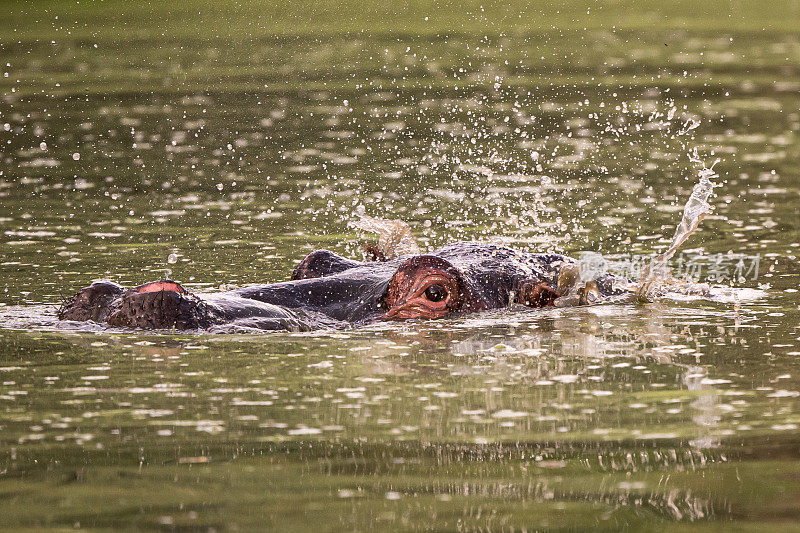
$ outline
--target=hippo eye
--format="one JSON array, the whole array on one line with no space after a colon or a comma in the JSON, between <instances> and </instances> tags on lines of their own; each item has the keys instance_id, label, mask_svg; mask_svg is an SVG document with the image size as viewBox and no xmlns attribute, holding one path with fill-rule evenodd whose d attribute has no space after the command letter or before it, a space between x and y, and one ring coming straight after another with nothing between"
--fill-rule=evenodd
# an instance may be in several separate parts
<instances>
[{"instance_id":1,"label":"hippo eye","mask_svg":"<svg viewBox=\"0 0 800 533\"><path fill-rule=\"evenodd\" d=\"M438 285L430 285L424 292L425 297L432 302L439 302L444 300L447 296L447 291L442 286Z\"/></svg>"}]
</instances>

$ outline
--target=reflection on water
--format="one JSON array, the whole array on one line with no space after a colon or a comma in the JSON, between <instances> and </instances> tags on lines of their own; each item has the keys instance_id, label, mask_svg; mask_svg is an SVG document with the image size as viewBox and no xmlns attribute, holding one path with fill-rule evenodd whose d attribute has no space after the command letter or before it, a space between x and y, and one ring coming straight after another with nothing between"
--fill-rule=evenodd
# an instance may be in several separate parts
<instances>
[{"instance_id":1,"label":"reflection on water","mask_svg":"<svg viewBox=\"0 0 800 533\"><path fill-rule=\"evenodd\" d=\"M653 520L692 520L738 515L764 517L783 508L755 489L792 475L796 452L798 379L786 373L798 353L792 341L764 330L762 317L772 306L758 301L734 311L718 304L684 308L662 304L497 312L460 319L373 327L335 333L246 336L148 336L131 333L6 332L0 337L3 417L2 441L4 477L41 485L56 502L69 495L89 509L104 490L112 490L131 475L139 490L159 493L143 512L123 511L144 525L165 516L191 524L214 524L217 519L253 526L263 519L273 524L334 511L344 525L363 525L378 513L410 513L409 524L421 524L427 514L438 513L440 526L527 523L515 505L543 506L529 517L544 527L553 513L578 526L602 518L632 525ZM208 509L193 485L216 491L233 482L222 509ZM298 490L309 499L292 517L273 507ZM256 486L258 505L272 508L243 516L231 515ZM117 523L103 513L83 516L90 524ZM26 492L9 485L16 507L29 501ZM161 485L168 479L182 490L165 494ZM71 514L52 517L53 523L68 524ZM488 518L474 509L482 506L495 510ZM111 501L107 513L123 510Z\"/></svg>"},{"instance_id":2,"label":"reflection on water","mask_svg":"<svg viewBox=\"0 0 800 533\"><path fill-rule=\"evenodd\" d=\"M497 31L299 36L255 39L246 46L187 36L168 41L141 33L129 47L91 23L47 38L22 31L13 40L0 36L7 76L0 77L0 237L0 522L3 526L290 529L312 523L326 529L646 529L677 521L730 521L771 530L797 521L800 408L797 202L800 122L797 74L800 46L794 33L737 26L715 35L702 28L636 33L614 29L609 25L572 34L551 28L511 35ZM284 280L306 252L322 246L358 258L360 242L348 224L352 212L408 221L423 249L461 238L498 239L521 248L614 255L663 251L695 180L687 146L707 160L722 159L715 210L688 244L697 254L759 254L762 269L736 293L718 288L710 299L681 298L574 308L502 310L439 321L384 324L338 332L256 335L148 334L92 328L52 331L56 305L92 279L106 278L129 285L170 274L193 289Z\"/></svg>"}]
</instances>

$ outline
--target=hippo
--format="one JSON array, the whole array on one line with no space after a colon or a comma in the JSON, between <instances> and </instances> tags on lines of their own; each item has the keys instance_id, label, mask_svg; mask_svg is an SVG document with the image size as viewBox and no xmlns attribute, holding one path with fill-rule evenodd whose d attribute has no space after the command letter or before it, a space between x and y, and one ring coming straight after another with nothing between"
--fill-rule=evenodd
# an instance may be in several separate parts
<instances>
[{"instance_id":1,"label":"hippo","mask_svg":"<svg viewBox=\"0 0 800 533\"><path fill-rule=\"evenodd\" d=\"M212 330L225 326L247 329L302 331L330 328L339 329L382 321L441 318L453 315L507 307L515 303L534 308L552 306L574 286L577 260L559 254L522 252L504 246L475 242L457 242L424 254L405 256L383 261L359 261L348 259L327 250L317 250L307 255L295 268L289 281L244 287L222 292L191 292L175 281L165 280L150 282L128 289L109 281L98 281L81 290L61 307L58 315L61 320L94 322L114 327L149 329ZM612 274L603 274L581 288L580 303L586 303L590 292L599 297L620 294L617 279Z\"/></svg>"}]
</instances>

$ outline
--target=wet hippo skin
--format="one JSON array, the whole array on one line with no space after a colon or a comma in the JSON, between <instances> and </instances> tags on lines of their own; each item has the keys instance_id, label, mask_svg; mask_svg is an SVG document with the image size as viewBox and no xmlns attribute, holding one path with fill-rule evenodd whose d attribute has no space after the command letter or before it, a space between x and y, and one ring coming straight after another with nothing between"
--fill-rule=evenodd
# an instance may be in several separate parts
<instances>
[{"instance_id":1,"label":"wet hippo skin","mask_svg":"<svg viewBox=\"0 0 800 533\"><path fill-rule=\"evenodd\" d=\"M506 307L513 303L536 307L549 307L560 294L557 289L559 273L566 265L574 270L575 260L562 255L527 253L501 246L474 242L459 242L445 246L427 254L407 256L384 262L361 262L347 259L327 250L318 250L305 257L294 270L290 281L247 287L224 292L191 293L172 280L156 281L128 289L108 281L96 282L80 291L63 305L59 313L60 320L91 321L115 327L154 329L203 330L229 325L247 329L298 331L362 325L379 320L435 319L451 315ZM603 294L613 294L612 279L605 275L597 280L597 286Z\"/></svg>"}]
</instances>

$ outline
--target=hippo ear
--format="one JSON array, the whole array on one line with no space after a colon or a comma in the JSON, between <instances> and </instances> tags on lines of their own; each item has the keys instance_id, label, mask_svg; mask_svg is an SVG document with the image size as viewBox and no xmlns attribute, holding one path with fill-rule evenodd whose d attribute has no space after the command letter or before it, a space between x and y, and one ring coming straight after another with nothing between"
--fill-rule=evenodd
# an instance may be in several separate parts
<instances>
[{"instance_id":1,"label":"hippo ear","mask_svg":"<svg viewBox=\"0 0 800 533\"><path fill-rule=\"evenodd\" d=\"M297 280L323 277L336 274L350 269L362 265L362 263L344 258L328 250L317 250L307 255L298 265L294 270L292 274L291 280Z\"/></svg>"},{"instance_id":2,"label":"hippo ear","mask_svg":"<svg viewBox=\"0 0 800 533\"><path fill-rule=\"evenodd\" d=\"M376 244L368 243L363 246L363 250L367 261L370 262L385 262L388 260L386 256L380 249Z\"/></svg>"},{"instance_id":3,"label":"hippo ear","mask_svg":"<svg viewBox=\"0 0 800 533\"><path fill-rule=\"evenodd\" d=\"M388 286L381 299L382 306L387 309L386 319L402 319L422 317L427 318L438 318L459 310L477 310L486 308L483 302L476 298L464 275L447 260L431 255L419 255L406 260L400 266L389 282Z\"/></svg>"}]
</instances>

